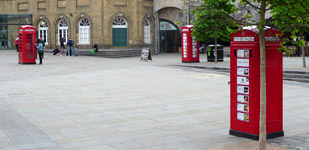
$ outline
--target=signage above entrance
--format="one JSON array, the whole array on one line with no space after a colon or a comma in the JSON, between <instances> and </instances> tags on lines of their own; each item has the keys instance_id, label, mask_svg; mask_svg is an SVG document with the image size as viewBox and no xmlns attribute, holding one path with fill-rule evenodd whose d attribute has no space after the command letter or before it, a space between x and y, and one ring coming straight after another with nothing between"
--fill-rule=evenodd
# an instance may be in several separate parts
<instances>
[{"instance_id":1,"label":"signage above entrance","mask_svg":"<svg viewBox=\"0 0 309 150\"><path fill-rule=\"evenodd\" d=\"M160 21L160 30L163 31L161 30L166 31L174 31L178 29L172 24L168 22L164 21Z\"/></svg>"}]
</instances>

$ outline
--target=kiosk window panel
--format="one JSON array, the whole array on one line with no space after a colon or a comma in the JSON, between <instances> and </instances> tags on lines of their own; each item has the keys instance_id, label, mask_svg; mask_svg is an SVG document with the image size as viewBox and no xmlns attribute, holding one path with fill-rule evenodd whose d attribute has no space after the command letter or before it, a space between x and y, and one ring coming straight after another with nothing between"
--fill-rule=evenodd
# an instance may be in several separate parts
<instances>
[{"instance_id":1,"label":"kiosk window panel","mask_svg":"<svg viewBox=\"0 0 309 150\"><path fill-rule=\"evenodd\" d=\"M249 77L237 77L237 84L245 85L249 85Z\"/></svg>"},{"instance_id":2,"label":"kiosk window panel","mask_svg":"<svg viewBox=\"0 0 309 150\"><path fill-rule=\"evenodd\" d=\"M237 59L237 66L242 67L249 67L249 59Z\"/></svg>"},{"instance_id":3,"label":"kiosk window panel","mask_svg":"<svg viewBox=\"0 0 309 150\"><path fill-rule=\"evenodd\" d=\"M250 51L248 50L237 50L237 57L249 58L250 54L249 55Z\"/></svg>"},{"instance_id":4,"label":"kiosk window panel","mask_svg":"<svg viewBox=\"0 0 309 150\"><path fill-rule=\"evenodd\" d=\"M237 68L237 75L245 76L249 76L249 68Z\"/></svg>"},{"instance_id":5,"label":"kiosk window panel","mask_svg":"<svg viewBox=\"0 0 309 150\"><path fill-rule=\"evenodd\" d=\"M244 94L249 94L249 86L239 86L238 84L237 89L237 93Z\"/></svg>"},{"instance_id":6,"label":"kiosk window panel","mask_svg":"<svg viewBox=\"0 0 309 150\"><path fill-rule=\"evenodd\" d=\"M247 95L237 95L237 102L245 103L249 103L249 96Z\"/></svg>"},{"instance_id":7,"label":"kiosk window panel","mask_svg":"<svg viewBox=\"0 0 309 150\"><path fill-rule=\"evenodd\" d=\"M237 113L237 120L249 122L249 114L238 112Z\"/></svg>"},{"instance_id":8,"label":"kiosk window panel","mask_svg":"<svg viewBox=\"0 0 309 150\"><path fill-rule=\"evenodd\" d=\"M245 104L239 104L238 102L237 107L237 111L248 112L249 112L249 105Z\"/></svg>"}]
</instances>

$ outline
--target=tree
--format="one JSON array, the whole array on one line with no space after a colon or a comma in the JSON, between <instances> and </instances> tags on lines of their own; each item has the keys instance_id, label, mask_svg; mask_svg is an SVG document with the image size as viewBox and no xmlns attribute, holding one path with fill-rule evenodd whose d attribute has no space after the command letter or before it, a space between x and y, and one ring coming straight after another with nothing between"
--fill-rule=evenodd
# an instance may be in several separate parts
<instances>
[{"instance_id":1,"label":"tree","mask_svg":"<svg viewBox=\"0 0 309 150\"><path fill-rule=\"evenodd\" d=\"M300 27L308 27L308 18L309 0L292 0L294 1L286 0L239 0L243 5L251 7L252 9L247 11L246 13L241 16L236 17L231 13L235 12L233 6L230 6L230 2L226 0L203 0L203 5L199 11L201 12L195 13L197 16L197 20L195 32L199 31L199 27L201 27L200 31L204 32L194 33L194 34L198 39L202 38L209 38L209 35L218 35L219 31L214 31L220 27L224 28L227 26L222 26L222 24L230 24L224 22L231 22L231 24L235 23L235 22L241 26L246 25L258 25L259 32L260 54L260 123L259 146L260 150L266 150L266 82L266 67L265 44L265 29L266 25L274 25L279 26L279 29L287 29L293 32L304 31L302 28L300 31ZM259 15L259 18L256 20L249 19L252 18L252 10ZM271 12L274 16L271 18L266 18L266 13ZM223 22L215 23L215 21L221 21L220 17L227 21ZM213 23L216 28L210 28L210 26ZM217 19L214 14L220 14ZM212 22L206 21L207 18L212 20ZM296 28L290 28L291 25ZM202 37L204 33L206 37ZM229 32L225 32L226 35ZM286 48L281 50L287 50ZM235 2L235 0L230 1Z\"/></svg>"},{"instance_id":2,"label":"tree","mask_svg":"<svg viewBox=\"0 0 309 150\"><path fill-rule=\"evenodd\" d=\"M288 2L290 0L242 0L240 1L246 5L249 5L257 11L260 17L258 21L259 29L260 54L260 92L260 127L259 142L259 146L260 150L266 150L266 137L267 133L266 132L266 68L265 45L265 29L264 31L266 25L281 25L280 29L289 22L293 22L293 26L300 27L304 25L304 22L306 27L306 22L300 21L299 22L299 18L306 13L303 12L308 11L308 0L304 3L299 0ZM267 11L270 11L274 16L274 17L267 19L266 16ZM286 23L284 23L280 24L280 22L283 17ZM291 16L287 16L285 12L290 10L289 15ZM304 5L300 8L299 5ZM295 28L290 31L296 30ZM298 17L292 17L294 16L300 16ZM286 25L285 28L289 28ZM286 48L282 50L287 50Z\"/></svg>"},{"instance_id":3,"label":"tree","mask_svg":"<svg viewBox=\"0 0 309 150\"><path fill-rule=\"evenodd\" d=\"M202 2L202 6L197 8L193 11L194 15L195 13L196 21L194 21L193 36L195 36L198 41L204 41L212 39L214 39L215 43L215 63L217 63L218 52L217 47L217 40L219 39L223 41L229 41L230 37L231 27L235 27L236 25L229 15L230 14L236 11L236 9L234 5L229 1L231 0L203 0Z\"/></svg>"},{"instance_id":4,"label":"tree","mask_svg":"<svg viewBox=\"0 0 309 150\"><path fill-rule=\"evenodd\" d=\"M301 38L301 40L296 42L297 45L300 46L302 50L303 64L302 63L303 68L306 68L305 53L304 48L305 42L303 38L304 38L304 32L309 31L309 0L297 0L293 1L287 0L277 0L273 3L274 7L272 13L272 17L274 20L273 24L279 28L283 32L288 33L292 33L292 38L296 38L295 34L298 33ZM283 46L284 52L288 48Z\"/></svg>"}]
</instances>

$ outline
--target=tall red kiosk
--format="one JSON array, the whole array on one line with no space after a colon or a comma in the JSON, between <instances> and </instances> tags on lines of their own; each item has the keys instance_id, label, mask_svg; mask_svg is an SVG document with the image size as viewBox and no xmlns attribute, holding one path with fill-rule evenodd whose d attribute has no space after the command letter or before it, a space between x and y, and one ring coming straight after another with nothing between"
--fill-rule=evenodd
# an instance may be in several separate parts
<instances>
[{"instance_id":1,"label":"tall red kiosk","mask_svg":"<svg viewBox=\"0 0 309 150\"><path fill-rule=\"evenodd\" d=\"M182 62L186 63L190 63L199 62L199 44L198 42L193 39L195 38L191 36L193 26L191 25L187 25L181 29L182 49Z\"/></svg>"},{"instance_id":2,"label":"tall red kiosk","mask_svg":"<svg viewBox=\"0 0 309 150\"><path fill-rule=\"evenodd\" d=\"M258 31L253 29L244 29L232 34L231 33L230 58L230 65L231 69L230 74L231 85L230 110L231 108L230 116L231 120L230 125L230 134L257 140L259 139L259 128L260 106L260 51ZM281 38L281 34L279 31L272 29L266 29L265 33L266 49L266 88L267 92L266 97L267 101L266 112L267 112L266 119L267 138L274 138L284 135L283 128L283 73L282 52L277 51L280 46ZM280 35L279 37L275 35Z\"/></svg>"},{"instance_id":3,"label":"tall red kiosk","mask_svg":"<svg viewBox=\"0 0 309 150\"><path fill-rule=\"evenodd\" d=\"M25 25L20 27L19 28L19 33L18 31L19 37L19 64L36 64L36 48L35 44L36 38L36 31L35 27L29 25Z\"/></svg>"}]
</instances>

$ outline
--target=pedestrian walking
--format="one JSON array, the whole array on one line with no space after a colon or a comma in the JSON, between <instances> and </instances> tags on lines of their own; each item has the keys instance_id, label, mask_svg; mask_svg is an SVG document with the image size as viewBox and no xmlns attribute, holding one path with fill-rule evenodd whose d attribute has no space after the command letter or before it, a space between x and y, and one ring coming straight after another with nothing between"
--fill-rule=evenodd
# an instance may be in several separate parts
<instances>
[{"instance_id":1,"label":"pedestrian walking","mask_svg":"<svg viewBox=\"0 0 309 150\"><path fill-rule=\"evenodd\" d=\"M19 50L19 37L17 35L15 42L17 53Z\"/></svg>"},{"instance_id":2,"label":"pedestrian walking","mask_svg":"<svg viewBox=\"0 0 309 150\"><path fill-rule=\"evenodd\" d=\"M78 45L76 45L74 49L74 53L76 57L77 56L79 55Z\"/></svg>"},{"instance_id":3,"label":"pedestrian walking","mask_svg":"<svg viewBox=\"0 0 309 150\"><path fill-rule=\"evenodd\" d=\"M67 43L68 49L67 55L69 56L72 56L73 48L74 42L70 37Z\"/></svg>"},{"instance_id":4,"label":"pedestrian walking","mask_svg":"<svg viewBox=\"0 0 309 150\"><path fill-rule=\"evenodd\" d=\"M43 52L43 45L41 41L39 39L38 42L36 46L39 56L40 62L39 64L42 64Z\"/></svg>"},{"instance_id":5,"label":"pedestrian walking","mask_svg":"<svg viewBox=\"0 0 309 150\"><path fill-rule=\"evenodd\" d=\"M61 53L60 51L60 55L61 57L65 49L64 40L63 38L60 38L60 47Z\"/></svg>"},{"instance_id":6,"label":"pedestrian walking","mask_svg":"<svg viewBox=\"0 0 309 150\"><path fill-rule=\"evenodd\" d=\"M45 46L45 40L41 39L43 38L41 36L40 41L41 42L43 47L43 51L42 58L44 58L44 54Z\"/></svg>"}]
</instances>

